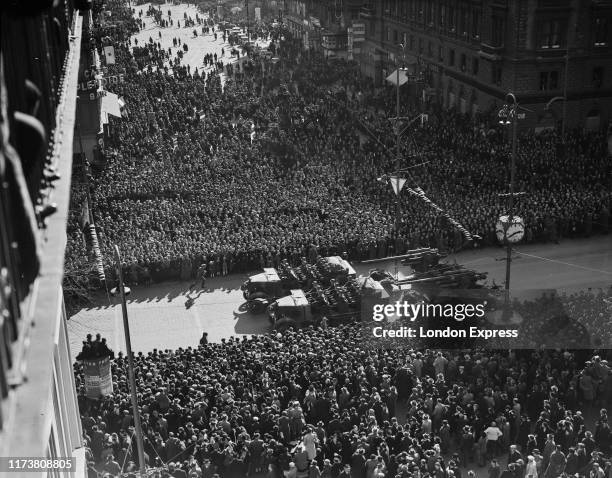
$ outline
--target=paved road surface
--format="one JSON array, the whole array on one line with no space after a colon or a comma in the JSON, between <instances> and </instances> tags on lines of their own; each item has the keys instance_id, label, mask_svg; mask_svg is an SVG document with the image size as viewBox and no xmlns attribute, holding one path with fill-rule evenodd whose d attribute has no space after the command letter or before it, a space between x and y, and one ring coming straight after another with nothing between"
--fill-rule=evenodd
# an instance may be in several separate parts
<instances>
[{"instance_id":1,"label":"paved road surface","mask_svg":"<svg viewBox=\"0 0 612 478\"><path fill-rule=\"evenodd\" d=\"M201 34L202 25L184 28L184 13L195 20L196 13L201 17L205 16L192 5L188 6L184 4L176 5L166 4L161 6L164 20L173 19L174 25L167 28L161 28L154 22L153 17L145 16L150 4L147 3L136 7L136 18L138 18L138 12L142 9L145 26L140 32L133 36L138 42L138 47L148 42L151 37L155 43L159 42L164 50L172 47L172 58L176 58L176 52L181 49L183 43L187 43L188 49L184 54L181 64L190 66L192 73L197 66L199 72L205 71L209 72L213 68L209 66L204 69L203 62L204 54L217 54L219 60L225 64L236 62L236 57L231 57L230 52L232 48L228 43L223 41L221 31L215 41L213 33ZM174 47L172 42L173 38L181 39L181 47ZM192 35L195 29L198 34L197 38ZM177 28L177 19L181 24L181 28ZM171 13L171 17L166 16L169 9ZM222 49L226 51L222 58ZM159 32L163 35L160 39Z\"/></svg>"},{"instance_id":2,"label":"paved road surface","mask_svg":"<svg viewBox=\"0 0 612 478\"><path fill-rule=\"evenodd\" d=\"M253 316L241 308L243 301L240 286L248 275L244 274L208 279L206 290L188 294L189 283L166 283L145 287L135 287L129 299L128 307L133 350L138 351L148 351L154 348L176 348L196 345L203 331L207 331L211 341L219 341L223 338L235 335L262 333L269 330L269 324L264 315ZM512 270L512 286L517 289L532 289L551 288L572 291L594 287L609 288L612 284L612 236L601 236L588 240L566 241L559 245L518 246ZM121 309L116 299L103 296L99 297L96 307L82 310L68 321L72 351L75 356L87 333L101 333L115 351L124 350L124 338L122 327ZM449 258L476 270L485 272L500 285L504 282L505 274L504 250L496 248L463 252ZM365 273L372 268L371 264L356 264L357 273ZM394 271L394 263L388 261L376 265Z\"/></svg>"}]
</instances>

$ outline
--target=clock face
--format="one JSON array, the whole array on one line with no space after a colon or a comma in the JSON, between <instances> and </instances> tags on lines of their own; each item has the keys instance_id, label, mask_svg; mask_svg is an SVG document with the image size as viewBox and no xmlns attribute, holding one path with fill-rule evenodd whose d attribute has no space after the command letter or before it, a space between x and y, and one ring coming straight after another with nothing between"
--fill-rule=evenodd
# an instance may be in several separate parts
<instances>
[{"instance_id":1,"label":"clock face","mask_svg":"<svg viewBox=\"0 0 612 478\"><path fill-rule=\"evenodd\" d=\"M512 222L509 226L506 233L507 240L512 243L517 243L523 238L524 234L524 226L522 223Z\"/></svg>"},{"instance_id":2,"label":"clock face","mask_svg":"<svg viewBox=\"0 0 612 478\"><path fill-rule=\"evenodd\" d=\"M524 236L524 224L522 218L514 215L510 224L508 216L501 216L496 225L496 233L497 239L501 242L505 242L506 240L511 243L518 243Z\"/></svg>"}]
</instances>

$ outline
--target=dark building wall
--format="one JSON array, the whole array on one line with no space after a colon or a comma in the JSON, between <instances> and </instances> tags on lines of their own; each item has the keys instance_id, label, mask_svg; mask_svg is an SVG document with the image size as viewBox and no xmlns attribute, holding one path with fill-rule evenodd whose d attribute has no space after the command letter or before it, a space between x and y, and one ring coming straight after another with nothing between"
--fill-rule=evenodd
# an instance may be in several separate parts
<instances>
[{"instance_id":1,"label":"dark building wall","mask_svg":"<svg viewBox=\"0 0 612 478\"><path fill-rule=\"evenodd\" d=\"M501 105L507 92L513 91L522 103L533 105L535 112L526 118L524 125L536 127L543 118L550 122L550 116L561 119L564 101L554 101L546 112L544 106L554 97L563 97L567 88L567 125L584 126L588 112L599 111L601 127L608 123L612 94L612 0L383 0L377 2L372 15L367 16L367 53L362 59L364 72L380 80L382 74L376 74L377 69L390 71L395 66L394 55L402 55L397 43L405 42L405 62L418 64L420 71L431 71L429 86L433 88L435 100L448 107L454 95L457 106L462 98L470 110L488 111ZM566 55L569 51L569 61L566 66Z\"/></svg>"}]
</instances>

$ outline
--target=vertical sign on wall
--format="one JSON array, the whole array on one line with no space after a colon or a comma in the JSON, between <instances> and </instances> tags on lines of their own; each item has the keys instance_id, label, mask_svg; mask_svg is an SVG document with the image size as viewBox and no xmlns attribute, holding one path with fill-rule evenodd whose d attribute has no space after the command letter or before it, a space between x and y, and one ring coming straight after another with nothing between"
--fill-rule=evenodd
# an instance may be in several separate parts
<instances>
[{"instance_id":1,"label":"vertical sign on wall","mask_svg":"<svg viewBox=\"0 0 612 478\"><path fill-rule=\"evenodd\" d=\"M107 66L108 65L116 64L115 63L115 56L114 47L112 46L106 46L102 49L104 49L104 53Z\"/></svg>"}]
</instances>

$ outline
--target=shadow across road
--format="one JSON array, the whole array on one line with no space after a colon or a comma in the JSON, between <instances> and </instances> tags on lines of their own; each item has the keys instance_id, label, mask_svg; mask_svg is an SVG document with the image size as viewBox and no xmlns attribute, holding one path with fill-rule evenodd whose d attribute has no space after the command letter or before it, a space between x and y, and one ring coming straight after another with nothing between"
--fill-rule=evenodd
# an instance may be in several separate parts
<instances>
[{"instance_id":1,"label":"shadow across road","mask_svg":"<svg viewBox=\"0 0 612 478\"><path fill-rule=\"evenodd\" d=\"M143 284L132 284L126 283L131 292L127 297L127 303L137 304L144 303L158 303L164 301L171 304L175 299L192 296L196 299L200 297L204 294L208 294L219 291L228 294L239 290L242 284L248 276L241 274L229 276L210 278L206 280L205 287L201 289L199 280L196 282L194 288L189 287L195 283L192 281L171 281L160 283L155 283L147 285ZM81 309L82 311L101 310L107 309L119 304L118 298L109 295L103 290L99 290L92 294L91 298L93 305L89 307L85 307Z\"/></svg>"},{"instance_id":2,"label":"shadow across road","mask_svg":"<svg viewBox=\"0 0 612 478\"><path fill-rule=\"evenodd\" d=\"M247 311L236 311L233 313L235 321L234 330L235 334L240 335L261 334L262 332L271 330L271 325L266 314L253 314Z\"/></svg>"}]
</instances>

